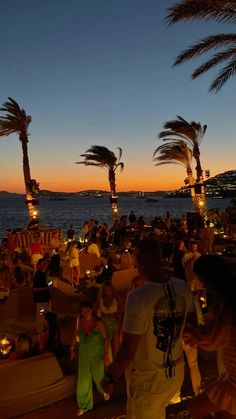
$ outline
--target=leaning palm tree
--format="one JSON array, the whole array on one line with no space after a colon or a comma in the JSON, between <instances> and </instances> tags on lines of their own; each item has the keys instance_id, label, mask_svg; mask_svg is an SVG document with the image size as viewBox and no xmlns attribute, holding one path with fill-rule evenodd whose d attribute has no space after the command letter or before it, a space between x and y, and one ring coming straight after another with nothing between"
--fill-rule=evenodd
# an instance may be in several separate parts
<instances>
[{"instance_id":1,"label":"leaning palm tree","mask_svg":"<svg viewBox=\"0 0 236 419\"><path fill-rule=\"evenodd\" d=\"M219 91L229 78L236 74L236 33L226 33L224 34L218 34L209 36L202 39L182 52L176 59L174 65L177 65L208 52L218 50L218 52L214 53L208 60L197 68L192 74L192 79L194 79L218 65L223 63L223 67L219 72L217 76L211 84L209 90L215 92ZM194 20L201 19L212 20L218 22L227 22L236 23L236 4L235 0L182 0L172 6L168 10L168 14L165 20L170 24L174 24L182 20Z\"/></svg>"},{"instance_id":2,"label":"leaning palm tree","mask_svg":"<svg viewBox=\"0 0 236 419\"><path fill-rule=\"evenodd\" d=\"M174 141L171 141L167 143L163 144L156 148L153 155L154 160L156 162L156 166L159 166L167 164L177 164L182 166L186 169L187 177L185 180L185 185L189 184L192 200L196 211L198 211L198 207L197 202L195 198L196 197L195 192L195 180L193 176L192 169L192 159L193 155L192 151L188 146L183 140L178 140Z\"/></svg>"},{"instance_id":3,"label":"leaning palm tree","mask_svg":"<svg viewBox=\"0 0 236 419\"><path fill-rule=\"evenodd\" d=\"M122 154L122 149L118 146L118 157L114 154L115 153L104 146L93 145L83 154L81 154L81 157L84 157L84 161L76 162L76 164L82 164L86 166L93 166L100 167L108 171L108 176L110 188L110 201L112 205L112 214L114 222L117 218L118 213L117 200L118 198L116 194L116 172L117 168L120 168L121 172L124 168L124 163L120 161Z\"/></svg>"},{"instance_id":4,"label":"leaning palm tree","mask_svg":"<svg viewBox=\"0 0 236 419\"><path fill-rule=\"evenodd\" d=\"M7 101L3 103L3 105L0 109L1 112L6 112L5 116L0 116L0 136L7 136L13 133L17 133L22 146L23 156L23 170L26 193L26 203L28 208L30 221L33 221L32 225L38 223L38 217L39 213L38 208L39 203L38 200L38 185L34 179L31 179L29 162L28 151L28 135L29 137L28 128L30 123L32 119L30 115L26 115L26 113L24 109L20 107L16 101L9 96Z\"/></svg>"},{"instance_id":5,"label":"leaning palm tree","mask_svg":"<svg viewBox=\"0 0 236 419\"><path fill-rule=\"evenodd\" d=\"M191 151L192 155L196 162L196 170L195 193L195 197L194 199L196 211L204 215L206 207L205 192L204 182L203 175L203 171L201 166L200 155L200 145L202 141L208 125L203 125L203 126L199 123L193 121L190 123L178 115L176 120L167 121L164 125L165 130L159 133L158 137L164 141L169 141L169 144L172 143L175 145L179 142L184 142Z\"/></svg>"}]
</instances>

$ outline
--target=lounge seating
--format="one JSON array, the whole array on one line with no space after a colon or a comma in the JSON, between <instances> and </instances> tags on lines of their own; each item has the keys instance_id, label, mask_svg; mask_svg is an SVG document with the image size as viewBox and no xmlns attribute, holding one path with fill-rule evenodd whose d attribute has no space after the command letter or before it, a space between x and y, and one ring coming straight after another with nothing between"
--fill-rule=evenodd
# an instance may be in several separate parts
<instances>
[{"instance_id":1,"label":"lounge seating","mask_svg":"<svg viewBox=\"0 0 236 419\"><path fill-rule=\"evenodd\" d=\"M20 415L42 407L63 399L74 394L76 387L76 378L75 374L64 376L61 368L55 356L51 352L33 357L16 361L0 361L0 371L1 383L5 385L0 385L0 418L5 419Z\"/></svg>"},{"instance_id":2,"label":"lounge seating","mask_svg":"<svg viewBox=\"0 0 236 419\"><path fill-rule=\"evenodd\" d=\"M32 288L26 288L18 289L10 291L8 299L0 304L0 316L1 322L0 329L0 333L13 338L26 331L31 331L35 328L36 314L36 306L33 301ZM70 345L70 338L72 334L74 318L78 313L79 302L81 298L77 293L66 293L59 289L54 287L50 290L52 298L52 309L57 313L59 324L61 331L61 340L63 345Z\"/></svg>"}]
</instances>

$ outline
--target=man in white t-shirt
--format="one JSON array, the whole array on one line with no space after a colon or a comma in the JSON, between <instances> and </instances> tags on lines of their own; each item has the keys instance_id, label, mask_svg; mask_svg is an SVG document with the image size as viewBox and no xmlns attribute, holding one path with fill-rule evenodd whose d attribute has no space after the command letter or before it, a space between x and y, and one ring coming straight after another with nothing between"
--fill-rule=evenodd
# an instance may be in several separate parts
<instances>
[{"instance_id":1,"label":"man in white t-shirt","mask_svg":"<svg viewBox=\"0 0 236 419\"><path fill-rule=\"evenodd\" d=\"M184 378L184 364L182 346L182 334L187 314L193 311L192 296L187 284L182 280L175 278L168 278L162 274L161 270L159 245L154 239L143 239L138 246L136 255L140 273L145 279L145 284L129 293L127 298L125 312L123 329L124 333L123 341L120 349L104 380L105 390L107 390L105 382L112 384L118 380L125 370L127 392L127 419L165 419L165 408L170 400L180 388Z\"/></svg>"}]
</instances>

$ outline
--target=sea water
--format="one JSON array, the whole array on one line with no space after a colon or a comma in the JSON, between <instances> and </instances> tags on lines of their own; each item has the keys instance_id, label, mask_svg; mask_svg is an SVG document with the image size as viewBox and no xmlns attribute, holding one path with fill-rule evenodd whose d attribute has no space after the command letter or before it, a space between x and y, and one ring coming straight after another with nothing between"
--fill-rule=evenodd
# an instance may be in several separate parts
<instances>
[{"instance_id":1,"label":"sea water","mask_svg":"<svg viewBox=\"0 0 236 419\"><path fill-rule=\"evenodd\" d=\"M65 200L54 201L47 197L40 197L40 224L42 228L60 227L64 234L68 229L71 223L78 235L85 220L92 218L98 220L99 223L106 222L110 227L112 224L111 207L108 196L100 198L88 197L69 197ZM145 199L138 199L134 196L118 197L119 217L123 215L127 215L133 210L137 218L142 215L147 223L157 216L165 216L168 210L172 218L179 218L194 210L191 198L169 198L157 197L155 202L146 202ZM24 196L18 196L0 197L0 239L4 238L6 228L26 228L29 222L27 209ZM217 200L209 198L207 200L207 209L217 208L224 209L230 205L231 198Z\"/></svg>"}]
</instances>

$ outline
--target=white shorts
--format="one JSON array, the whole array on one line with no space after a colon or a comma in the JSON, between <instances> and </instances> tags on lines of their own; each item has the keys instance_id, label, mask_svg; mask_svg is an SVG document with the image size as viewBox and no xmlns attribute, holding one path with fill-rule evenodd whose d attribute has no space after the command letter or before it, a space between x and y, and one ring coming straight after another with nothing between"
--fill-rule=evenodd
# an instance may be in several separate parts
<instances>
[{"instance_id":1,"label":"white shorts","mask_svg":"<svg viewBox=\"0 0 236 419\"><path fill-rule=\"evenodd\" d=\"M145 380L136 378L129 374L126 374L127 395L126 418L129 419L135 419L139 418L146 419L166 419L166 407L171 399L181 387L184 377L184 367L180 367L176 368L175 376L169 379L161 380L156 383L155 388L155 392L150 392L150 381L145 382ZM152 388L155 383L151 384Z\"/></svg>"}]
</instances>

